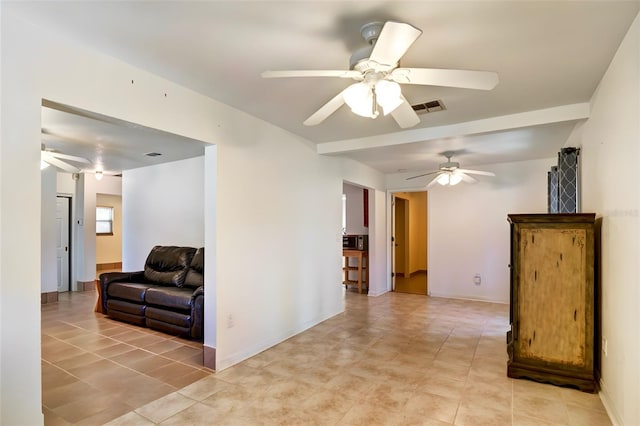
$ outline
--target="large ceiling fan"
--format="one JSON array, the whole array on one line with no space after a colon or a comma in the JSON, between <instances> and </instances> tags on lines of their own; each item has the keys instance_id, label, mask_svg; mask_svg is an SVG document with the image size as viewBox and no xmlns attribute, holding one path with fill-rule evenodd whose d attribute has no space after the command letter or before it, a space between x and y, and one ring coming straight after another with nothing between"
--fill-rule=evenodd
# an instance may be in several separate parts
<instances>
[{"instance_id":1,"label":"large ceiling fan","mask_svg":"<svg viewBox=\"0 0 640 426\"><path fill-rule=\"evenodd\" d=\"M349 70L308 70L266 71L262 73L262 77L269 78L292 77L330 77L349 78L359 82L349 86L333 98L307 119L304 124L310 126L319 124L346 103L355 114L376 119L381 108L384 115L390 114L401 128L409 128L419 123L420 119L401 92L400 84L428 85L485 90L492 90L498 84L498 77L495 72L467 70L399 67L399 61L416 39L421 35L422 31L409 24L387 21L386 23L374 22L364 25L361 29L362 36L369 45L352 53Z\"/></svg>"},{"instance_id":2,"label":"large ceiling fan","mask_svg":"<svg viewBox=\"0 0 640 426\"><path fill-rule=\"evenodd\" d=\"M86 164L90 164L89 160L85 158L60 153L46 148L44 144L41 144L41 169L46 168L48 164L70 173L77 173L81 172L81 169L69 163L70 162Z\"/></svg>"},{"instance_id":3,"label":"large ceiling fan","mask_svg":"<svg viewBox=\"0 0 640 426\"><path fill-rule=\"evenodd\" d=\"M475 170L463 169L459 168L459 163L450 161L453 154L452 152L446 152L442 154L447 158L447 162L439 164L439 170L410 177L405 180L410 180L426 176L435 175L431 181L425 186L428 187L438 183L444 186L448 185L452 186L464 181L468 183L474 183L478 181L469 174L488 176L495 176L495 174L491 172Z\"/></svg>"}]
</instances>

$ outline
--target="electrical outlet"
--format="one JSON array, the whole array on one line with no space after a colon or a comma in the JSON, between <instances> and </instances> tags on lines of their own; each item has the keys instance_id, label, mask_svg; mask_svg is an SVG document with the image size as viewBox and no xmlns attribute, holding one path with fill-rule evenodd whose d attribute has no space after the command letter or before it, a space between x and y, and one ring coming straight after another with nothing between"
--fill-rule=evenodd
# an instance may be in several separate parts
<instances>
[{"instance_id":1,"label":"electrical outlet","mask_svg":"<svg viewBox=\"0 0 640 426\"><path fill-rule=\"evenodd\" d=\"M605 357L609 356L608 355L608 342L606 338L603 338L602 343L602 350Z\"/></svg>"},{"instance_id":2,"label":"electrical outlet","mask_svg":"<svg viewBox=\"0 0 640 426\"><path fill-rule=\"evenodd\" d=\"M482 285L481 284L481 275L478 273L477 272L474 276L473 281L476 286Z\"/></svg>"},{"instance_id":3,"label":"electrical outlet","mask_svg":"<svg viewBox=\"0 0 640 426\"><path fill-rule=\"evenodd\" d=\"M233 328L234 326L234 318L232 314L228 314L227 319L227 328Z\"/></svg>"}]
</instances>

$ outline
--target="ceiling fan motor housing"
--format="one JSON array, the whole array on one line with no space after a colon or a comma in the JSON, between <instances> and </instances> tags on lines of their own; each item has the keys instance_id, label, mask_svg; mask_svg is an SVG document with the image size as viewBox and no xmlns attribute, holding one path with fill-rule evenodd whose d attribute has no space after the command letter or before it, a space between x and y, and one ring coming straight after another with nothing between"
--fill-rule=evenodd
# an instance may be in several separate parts
<instances>
[{"instance_id":1,"label":"ceiling fan motor housing","mask_svg":"<svg viewBox=\"0 0 640 426\"><path fill-rule=\"evenodd\" d=\"M452 171L460 167L458 162L454 162L448 161L449 162L441 163L440 166L439 166L441 170L450 171Z\"/></svg>"}]
</instances>

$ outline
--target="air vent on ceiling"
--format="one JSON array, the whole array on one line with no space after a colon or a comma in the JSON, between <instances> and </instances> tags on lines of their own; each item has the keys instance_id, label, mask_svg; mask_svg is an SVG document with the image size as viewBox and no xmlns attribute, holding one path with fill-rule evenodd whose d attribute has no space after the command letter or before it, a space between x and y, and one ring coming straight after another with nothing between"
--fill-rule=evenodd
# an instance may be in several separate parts
<instances>
[{"instance_id":1,"label":"air vent on ceiling","mask_svg":"<svg viewBox=\"0 0 640 426\"><path fill-rule=\"evenodd\" d=\"M150 153L146 153L145 155L151 157L157 157L162 155L161 153L155 152L148 152Z\"/></svg>"},{"instance_id":2,"label":"air vent on ceiling","mask_svg":"<svg viewBox=\"0 0 640 426\"><path fill-rule=\"evenodd\" d=\"M444 103L440 100L434 100L423 103L412 105L414 111L419 114L423 114L446 110Z\"/></svg>"}]
</instances>

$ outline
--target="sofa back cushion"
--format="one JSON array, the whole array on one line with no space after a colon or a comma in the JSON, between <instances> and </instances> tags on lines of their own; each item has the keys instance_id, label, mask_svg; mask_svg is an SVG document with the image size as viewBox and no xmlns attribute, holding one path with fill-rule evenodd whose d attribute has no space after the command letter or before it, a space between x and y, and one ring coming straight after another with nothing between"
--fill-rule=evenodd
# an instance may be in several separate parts
<instances>
[{"instance_id":1,"label":"sofa back cushion","mask_svg":"<svg viewBox=\"0 0 640 426\"><path fill-rule=\"evenodd\" d=\"M204 247L198 248L193 257L187 273L185 279L184 286L187 287L197 288L204 285Z\"/></svg>"},{"instance_id":2,"label":"sofa back cushion","mask_svg":"<svg viewBox=\"0 0 640 426\"><path fill-rule=\"evenodd\" d=\"M190 264L196 249L191 247L161 246L155 246L151 251L145 263L144 274L145 280L162 285L182 287Z\"/></svg>"}]
</instances>

